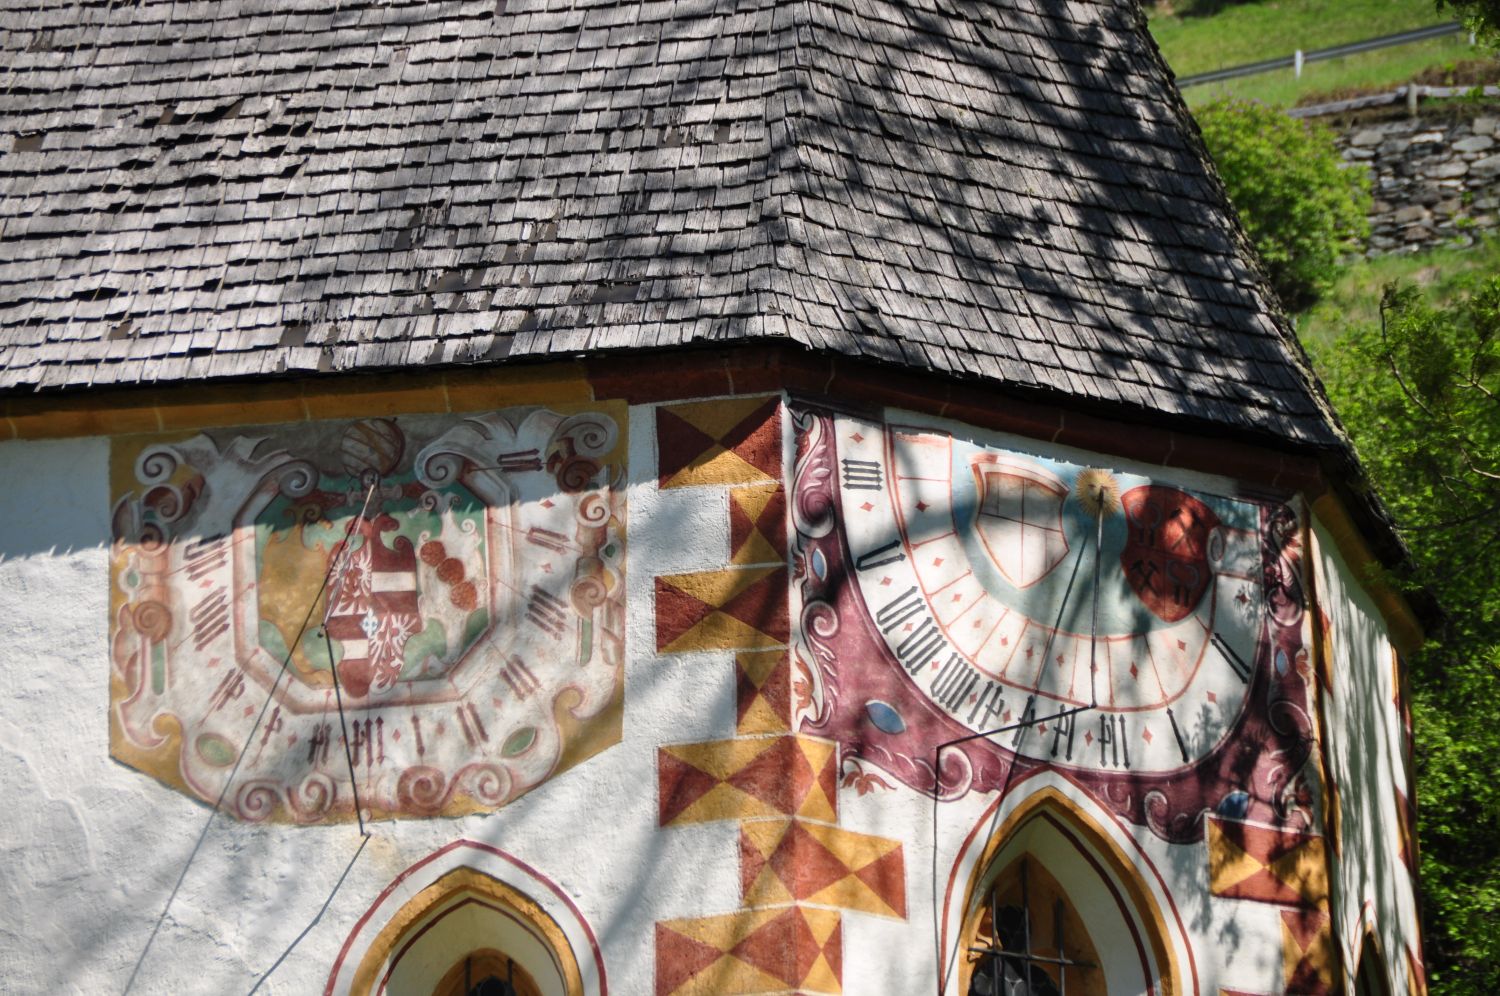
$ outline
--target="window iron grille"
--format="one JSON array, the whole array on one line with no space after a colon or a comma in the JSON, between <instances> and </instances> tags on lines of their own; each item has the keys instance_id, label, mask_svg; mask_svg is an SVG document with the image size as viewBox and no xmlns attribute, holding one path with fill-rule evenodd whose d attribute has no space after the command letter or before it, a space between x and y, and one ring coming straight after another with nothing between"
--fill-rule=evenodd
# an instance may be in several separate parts
<instances>
[{"instance_id":1,"label":"window iron grille","mask_svg":"<svg viewBox=\"0 0 1500 996\"><path fill-rule=\"evenodd\" d=\"M1092 971L1099 967L1092 962L1068 957L1064 925L1064 905L1061 899L1054 901L1052 910L1056 955L1043 954L1033 948L1032 912L1027 859L1023 858L1019 864L1020 906L1001 905L999 882L990 891L990 935L987 943L970 947L969 952L979 958L971 980L969 996L1066 996L1069 970Z\"/></svg>"}]
</instances>

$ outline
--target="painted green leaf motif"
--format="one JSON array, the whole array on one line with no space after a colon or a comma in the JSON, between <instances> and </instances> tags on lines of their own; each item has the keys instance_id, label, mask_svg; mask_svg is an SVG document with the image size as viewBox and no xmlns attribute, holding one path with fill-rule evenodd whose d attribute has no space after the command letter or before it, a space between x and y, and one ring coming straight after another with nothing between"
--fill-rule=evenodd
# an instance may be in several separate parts
<instances>
[{"instance_id":1,"label":"painted green leaf motif","mask_svg":"<svg viewBox=\"0 0 1500 996\"><path fill-rule=\"evenodd\" d=\"M233 745L226 739L218 734L210 733L203 733L196 739L195 746L198 753L205 761L214 766L222 767L232 764L235 758L235 751Z\"/></svg>"},{"instance_id":2,"label":"painted green leaf motif","mask_svg":"<svg viewBox=\"0 0 1500 996\"><path fill-rule=\"evenodd\" d=\"M531 747L536 738L536 729L528 725L512 733L506 740L502 748L502 754L506 757L514 757L523 753Z\"/></svg>"}]
</instances>

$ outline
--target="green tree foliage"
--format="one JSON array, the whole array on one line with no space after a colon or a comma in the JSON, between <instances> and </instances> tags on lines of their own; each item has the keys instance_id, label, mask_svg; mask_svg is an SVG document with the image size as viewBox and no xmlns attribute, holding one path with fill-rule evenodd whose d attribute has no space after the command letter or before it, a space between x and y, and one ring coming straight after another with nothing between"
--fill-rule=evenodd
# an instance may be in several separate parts
<instances>
[{"instance_id":1,"label":"green tree foliage","mask_svg":"<svg viewBox=\"0 0 1500 996\"><path fill-rule=\"evenodd\" d=\"M1251 239L1259 251L1275 289L1288 309L1305 310L1333 282L1340 258L1359 246L1368 235L1369 179L1364 169L1344 169L1330 130L1289 116L1282 111L1259 103L1220 99L1194 112L1209 149Z\"/></svg>"},{"instance_id":2,"label":"green tree foliage","mask_svg":"<svg viewBox=\"0 0 1500 996\"><path fill-rule=\"evenodd\" d=\"M1314 357L1365 464L1411 547L1418 571L1415 580L1436 593L1450 623L1411 664L1427 960L1434 994L1500 993L1500 743L1500 725L1494 718L1500 699L1500 277L1489 277L1448 308L1433 307L1415 288L1386 288L1378 322L1351 327L1337 343L1314 350Z\"/></svg>"},{"instance_id":3,"label":"green tree foliage","mask_svg":"<svg viewBox=\"0 0 1500 996\"><path fill-rule=\"evenodd\" d=\"M1500 0L1435 0L1437 8L1440 12L1447 12L1462 18L1470 27L1483 34L1493 43L1500 39Z\"/></svg>"}]
</instances>

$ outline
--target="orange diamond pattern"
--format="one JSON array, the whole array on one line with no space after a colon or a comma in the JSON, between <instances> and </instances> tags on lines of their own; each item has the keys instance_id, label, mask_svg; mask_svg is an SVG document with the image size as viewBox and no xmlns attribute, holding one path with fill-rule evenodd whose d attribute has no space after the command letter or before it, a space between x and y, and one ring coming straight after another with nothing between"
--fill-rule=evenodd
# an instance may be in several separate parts
<instances>
[{"instance_id":1,"label":"orange diamond pattern","mask_svg":"<svg viewBox=\"0 0 1500 996\"><path fill-rule=\"evenodd\" d=\"M790 735L774 737L742 738L659 748L658 757L660 824L664 826L720 820L790 816L829 821L837 821L837 747L832 742Z\"/></svg>"},{"instance_id":2,"label":"orange diamond pattern","mask_svg":"<svg viewBox=\"0 0 1500 996\"><path fill-rule=\"evenodd\" d=\"M787 644L789 637L787 568L782 564L771 566L708 571L656 577L655 590L657 649L661 654L726 649L761 649Z\"/></svg>"},{"instance_id":3,"label":"orange diamond pattern","mask_svg":"<svg viewBox=\"0 0 1500 996\"><path fill-rule=\"evenodd\" d=\"M1283 956L1287 996L1329 996L1333 993L1338 957L1332 932L1331 916L1323 910L1296 909L1282 911Z\"/></svg>"},{"instance_id":4,"label":"orange diamond pattern","mask_svg":"<svg viewBox=\"0 0 1500 996\"><path fill-rule=\"evenodd\" d=\"M838 911L794 906L760 910L747 910L720 916L658 922L656 929L657 971L656 996L717 996L782 993L841 994L841 915Z\"/></svg>"},{"instance_id":5,"label":"orange diamond pattern","mask_svg":"<svg viewBox=\"0 0 1500 996\"><path fill-rule=\"evenodd\" d=\"M788 733L792 725L792 671L789 653L784 649L760 652L742 652L736 656L737 704L737 731L742 735Z\"/></svg>"},{"instance_id":6,"label":"orange diamond pattern","mask_svg":"<svg viewBox=\"0 0 1500 996\"><path fill-rule=\"evenodd\" d=\"M657 754L659 822L664 827L733 819L739 821L741 908L735 912L656 923L656 996L732 996L736 994L842 994L842 910L905 918L906 912L904 853L900 842L838 827L838 748L833 742L794 734L792 672L789 654L787 511L781 472L780 398L762 396L663 406L655 411L659 489L717 485L728 497L730 557L724 568L655 578L656 646L660 654L735 650L736 736L726 740L665 746Z\"/></svg>"},{"instance_id":7,"label":"orange diamond pattern","mask_svg":"<svg viewBox=\"0 0 1500 996\"><path fill-rule=\"evenodd\" d=\"M1219 897L1279 905L1281 909L1283 967L1286 996L1327 996L1333 992L1339 960L1330 917L1325 837L1293 832L1211 817L1205 822L1211 894Z\"/></svg>"},{"instance_id":8,"label":"orange diamond pattern","mask_svg":"<svg viewBox=\"0 0 1500 996\"><path fill-rule=\"evenodd\" d=\"M794 902L805 902L900 918L906 917L904 857L899 841L852 832L838 827L795 820L755 820L741 824L741 872L743 903L748 908Z\"/></svg>"},{"instance_id":9,"label":"orange diamond pattern","mask_svg":"<svg viewBox=\"0 0 1500 996\"><path fill-rule=\"evenodd\" d=\"M778 396L742 398L729 398L658 407L656 411L656 432L659 488L664 489L701 485L733 485L781 480L781 442L780 401Z\"/></svg>"},{"instance_id":10,"label":"orange diamond pattern","mask_svg":"<svg viewBox=\"0 0 1500 996\"><path fill-rule=\"evenodd\" d=\"M731 564L785 563L787 555L786 498L780 481L761 485L736 488L729 491Z\"/></svg>"},{"instance_id":11,"label":"orange diamond pattern","mask_svg":"<svg viewBox=\"0 0 1500 996\"><path fill-rule=\"evenodd\" d=\"M1284 905L1326 908L1329 896L1324 837L1278 830L1209 817L1207 827L1211 895Z\"/></svg>"}]
</instances>

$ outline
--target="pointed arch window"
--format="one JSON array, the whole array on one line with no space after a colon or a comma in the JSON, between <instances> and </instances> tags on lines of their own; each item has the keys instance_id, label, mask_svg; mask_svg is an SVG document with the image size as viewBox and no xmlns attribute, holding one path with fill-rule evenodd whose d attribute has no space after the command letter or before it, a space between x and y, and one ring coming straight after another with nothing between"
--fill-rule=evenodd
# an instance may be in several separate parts
<instances>
[{"instance_id":1,"label":"pointed arch window","mask_svg":"<svg viewBox=\"0 0 1500 996\"><path fill-rule=\"evenodd\" d=\"M1093 943L1071 899L1047 870L1027 854L1020 856L994 880L981 913L976 937L968 952L972 963L968 996L1104 996L1105 986Z\"/></svg>"},{"instance_id":2,"label":"pointed arch window","mask_svg":"<svg viewBox=\"0 0 1500 996\"><path fill-rule=\"evenodd\" d=\"M1354 996L1391 996L1391 991L1384 962L1374 938L1371 934L1367 934L1362 945L1354 981Z\"/></svg>"},{"instance_id":3,"label":"pointed arch window","mask_svg":"<svg viewBox=\"0 0 1500 996\"><path fill-rule=\"evenodd\" d=\"M468 953L448 970L434 990L434 996L542 996L540 988L529 972L511 957L495 949L485 948Z\"/></svg>"},{"instance_id":4,"label":"pointed arch window","mask_svg":"<svg viewBox=\"0 0 1500 996\"><path fill-rule=\"evenodd\" d=\"M945 945L947 961L939 978L940 991L952 996L1101 996L1111 992L1183 992L1186 975L1176 953L1186 944L1181 918L1161 904L1166 887L1125 829L1112 827L1053 785L1042 784L1023 797L997 826L987 814L984 835L971 835L972 849L960 858L972 869L962 898L950 891L961 928Z\"/></svg>"},{"instance_id":5,"label":"pointed arch window","mask_svg":"<svg viewBox=\"0 0 1500 996\"><path fill-rule=\"evenodd\" d=\"M396 911L364 956L348 990L358 996L391 996L409 993L431 993L435 996L583 996L585 989L574 952L556 921L530 896L476 869L461 867L444 874Z\"/></svg>"}]
</instances>

